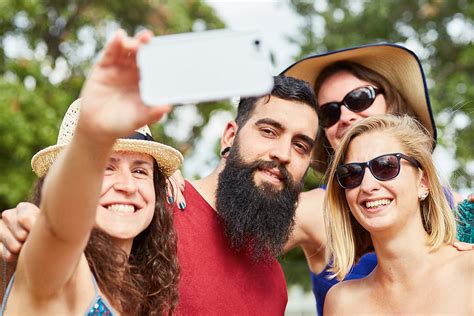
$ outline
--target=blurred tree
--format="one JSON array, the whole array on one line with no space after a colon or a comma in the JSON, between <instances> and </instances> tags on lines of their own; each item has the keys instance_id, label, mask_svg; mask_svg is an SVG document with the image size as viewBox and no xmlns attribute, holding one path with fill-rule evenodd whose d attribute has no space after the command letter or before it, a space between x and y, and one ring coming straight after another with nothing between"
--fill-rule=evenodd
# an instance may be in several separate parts
<instances>
[{"instance_id":1,"label":"blurred tree","mask_svg":"<svg viewBox=\"0 0 474 316\"><path fill-rule=\"evenodd\" d=\"M84 79L98 51L102 48L106 38L118 27L123 27L130 35L145 27L161 34L220 28L224 26L212 9L200 0L138 0L131 2L116 0L93 1L89 0L1 0L0 6L0 132L0 211L12 206L26 198L35 177L29 164L32 155L40 149L55 143L60 121L68 105L78 96ZM429 76L430 93L439 131L439 143L455 154L459 164L451 182L456 187L474 187L474 179L472 174L474 139L474 128L472 124L474 106L474 2L466 0L443 1L379 0L291 0L290 5L302 18L301 36L290 40L301 47L299 57L312 53L383 41L402 43L416 49L424 63L424 68ZM179 121L183 108L178 108L169 115L167 124L152 126L155 137L180 149L185 155L193 149L209 119L215 112L233 110L228 102L202 104L194 109L197 116L189 132L181 133L185 129ZM281 259L289 284L298 283L310 287L306 263L301 251L296 250ZM310 188L319 185L319 178L311 170L305 187Z\"/></svg>"},{"instance_id":2,"label":"blurred tree","mask_svg":"<svg viewBox=\"0 0 474 316\"><path fill-rule=\"evenodd\" d=\"M144 28L149 28L157 34L175 33L224 27L223 22L217 17L212 9L200 0L138 0L131 2L116 0L93 1L87 0L66 1L62 0L2 0L0 4L0 105L0 200L0 209L4 210L27 198L28 193L35 178L29 163L32 155L40 149L55 143L60 121L70 103L78 96L84 79L96 55L103 46L107 36L120 26L131 35ZM153 127L155 137L178 148L185 154L200 137L203 128L209 120L211 113L219 109L228 110L233 109L228 102L220 102L197 107L196 112L199 118L190 132L176 140L173 131L165 131L162 125ZM168 122L176 120L174 112L167 117Z\"/></svg>"},{"instance_id":3,"label":"blurred tree","mask_svg":"<svg viewBox=\"0 0 474 316\"><path fill-rule=\"evenodd\" d=\"M334 0L328 1L291 0L290 6L302 19L300 37L289 39L301 47L300 53L296 58L311 54L377 42L390 42L399 43L414 49L422 60L424 69L427 74L431 100L438 129L438 144L454 155L458 163L450 181L455 188L474 188L474 126L472 122L474 118L474 2L465 0L444 1L440 0L422 0L418 1L404 0ZM282 260L289 282L302 283L309 289L308 269L298 268L305 259L301 252L291 252ZM317 186L320 179L311 174L307 181L307 188Z\"/></svg>"}]
</instances>

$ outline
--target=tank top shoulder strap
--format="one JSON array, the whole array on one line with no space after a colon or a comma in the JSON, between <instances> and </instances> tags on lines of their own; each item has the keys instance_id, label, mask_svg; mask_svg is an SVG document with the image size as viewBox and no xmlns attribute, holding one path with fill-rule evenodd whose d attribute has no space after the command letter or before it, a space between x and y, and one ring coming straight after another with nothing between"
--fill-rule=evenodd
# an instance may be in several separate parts
<instances>
[{"instance_id":1,"label":"tank top shoulder strap","mask_svg":"<svg viewBox=\"0 0 474 316\"><path fill-rule=\"evenodd\" d=\"M4 295L0 311L0 316L3 316L5 311L6 306L9 295L14 281L15 275L14 273L11 278L4 294Z\"/></svg>"},{"instance_id":2,"label":"tank top shoulder strap","mask_svg":"<svg viewBox=\"0 0 474 316\"><path fill-rule=\"evenodd\" d=\"M112 308L108 305L106 301L100 296L98 285L96 280L93 274L92 275L92 279L94 287L95 293L94 299L89 307L86 312L85 315L90 316L113 316Z\"/></svg>"}]
</instances>

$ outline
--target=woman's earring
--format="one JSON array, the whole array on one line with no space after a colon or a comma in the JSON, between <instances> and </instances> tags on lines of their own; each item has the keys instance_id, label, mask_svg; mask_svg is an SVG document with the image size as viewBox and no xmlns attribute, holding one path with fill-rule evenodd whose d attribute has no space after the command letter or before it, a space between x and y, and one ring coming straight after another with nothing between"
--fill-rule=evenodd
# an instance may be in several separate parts
<instances>
[{"instance_id":1,"label":"woman's earring","mask_svg":"<svg viewBox=\"0 0 474 316\"><path fill-rule=\"evenodd\" d=\"M419 195L419 200L421 201L425 200L428 195L428 191L425 191Z\"/></svg>"}]
</instances>

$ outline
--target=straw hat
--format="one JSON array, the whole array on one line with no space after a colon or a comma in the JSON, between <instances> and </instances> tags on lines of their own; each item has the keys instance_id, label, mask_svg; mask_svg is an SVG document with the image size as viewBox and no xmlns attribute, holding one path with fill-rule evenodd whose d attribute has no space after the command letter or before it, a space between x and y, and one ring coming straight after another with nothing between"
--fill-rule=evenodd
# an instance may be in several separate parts
<instances>
[{"instance_id":1,"label":"straw hat","mask_svg":"<svg viewBox=\"0 0 474 316\"><path fill-rule=\"evenodd\" d=\"M373 44L338 50L316 55L311 55L296 62L283 71L282 74L307 81L313 88L317 79L323 69L332 64L339 61L348 61L356 63L375 71L387 79L401 94L416 114L420 121L428 130L432 135L435 142L437 138L437 133L429 98L428 91L424 74L421 64L415 53L404 47L393 44Z\"/></svg>"},{"instance_id":2,"label":"straw hat","mask_svg":"<svg viewBox=\"0 0 474 316\"><path fill-rule=\"evenodd\" d=\"M113 148L114 151L123 151L143 153L148 154L154 158L162 172L168 177L175 172L182 163L183 158L180 152L173 148L154 141L148 126L145 126L135 131L136 133L127 138L117 140ZM71 104L64 117L58 134L57 144L48 147L40 151L34 155L31 161L31 165L34 172L40 177L44 176L52 165L63 148L71 142L77 123L79 117L80 105L80 98Z\"/></svg>"}]
</instances>

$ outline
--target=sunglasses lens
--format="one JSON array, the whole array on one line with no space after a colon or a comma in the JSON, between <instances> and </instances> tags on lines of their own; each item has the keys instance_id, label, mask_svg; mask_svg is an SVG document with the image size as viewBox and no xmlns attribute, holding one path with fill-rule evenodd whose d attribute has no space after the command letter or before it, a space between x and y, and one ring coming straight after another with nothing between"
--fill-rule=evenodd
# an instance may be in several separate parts
<instances>
[{"instance_id":1,"label":"sunglasses lens","mask_svg":"<svg viewBox=\"0 0 474 316\"><path fill-rule=\"evenodd\" d=\"M382 181L391 179L395 178L398 174L400 169L400 165L399 160L395 155L385 155L375 159L370 162L370 167L373 174L376 178Z\"/></svg>"},{"instance_id":2,"label":"sunglasses lens","mask_svg":"<svg viewBox=\"0 0 474 316\"><path fill-rule=\"evenodd\" d=\"M342 165L337 168L336 172L336 176L341 187L347 189L351 189L357 187L361 182L363 178L364 174L364 169L358 164L345 164L347 165Z\"/></svg>"},{"instance_id":3,"label":"sunglasses lens","mask_svg":"<svg viewBox=\"0 0 474 316\"><path fill-rule=\"evenodd\" d=\"M320 108L320 124L323 128L327 128L335 124L339 119L341 114L339 105L336 103L330 103L326 105L325 105Z\"/></svg>"},{"instance_id":4,"label":"sunglasses lens","mask_svg":"<svg viewBox=\"0 0 474 316\"><path fill-rule=\"evenodd\" d=\"M366 87L362 87L353 91L347 95L344 100L345 104L354 112L360 112L370 107L375 99L375 94L370 88Z\"/></svg>"}]
</instances>

